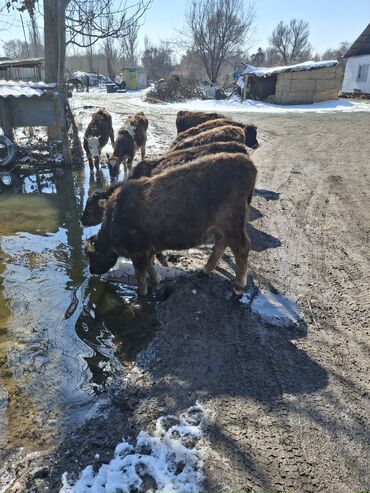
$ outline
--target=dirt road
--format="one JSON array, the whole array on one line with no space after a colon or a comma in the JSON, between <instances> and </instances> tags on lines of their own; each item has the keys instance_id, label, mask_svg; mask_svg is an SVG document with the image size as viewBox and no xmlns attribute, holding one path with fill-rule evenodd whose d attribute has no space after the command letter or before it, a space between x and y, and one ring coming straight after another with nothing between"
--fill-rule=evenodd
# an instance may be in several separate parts
<instances>
[{"instance_id":1,"label":"dirt road","mask_svg":"<svg viewBox=\"0 0 370 493\"><path fill-rule=\"evenodd\" d=\"M28 478L28 485L42 491L58 491L61 475L65 470L78 472L99 453L103 462L110 459L115 445L122 436L131 436L141 429L151 427L155 419L164 414L177 414L200 400L212 415L205 437L205 491L287 491L301 493L343 493L370 490L370 402L369 398L370 228L370 113L326 114L233 114L238 120L257 124L261 148L252 155L259 172L250 225L253 248L250 258L249 289L281 294L297 303L303 320L289 326L271 323L244 304L229 298L231 257L226 255L218 271L206 278L195 275L168 285L171 293L167 300L158 303L157 311L160 328L154 341L137 359L124 382L120 382L105 417L93 420L63 441L47 462L49 470L47 478ZM163 148L174 135L175 111L156 108L148 115ZM204 262L208 246L177 257L177 267L196 271Z\"/></svg>"}]
</instances>

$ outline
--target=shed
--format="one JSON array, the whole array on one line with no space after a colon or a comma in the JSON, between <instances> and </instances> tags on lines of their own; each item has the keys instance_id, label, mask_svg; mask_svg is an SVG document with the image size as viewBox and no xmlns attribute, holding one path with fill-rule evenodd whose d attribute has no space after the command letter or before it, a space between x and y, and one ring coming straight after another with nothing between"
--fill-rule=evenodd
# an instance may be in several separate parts
<instances>
[{"instance_id":1,"label":"shed","mask_svg":"<svg viewBox=\"0 0 370 493\"><path fill-rule=\"evenodd\" d=\"M144 89L148 87L146 74L142 70L138 68L123 68L121 74L121 79L124 84L126 89L131 90L139 90Z\"/></svg>"},{"instance_id":2,"label":"shed","mask_svg":"<svg viewBox=\"0 0 370 493\"><path fill-rule=\"evenodd\" d=\"M47 84L43 82L33 83L0 80L0 124L6 136L13 140L13 129L18 127L39 126L50 126L57 121L56 106L55 102L58 95L56 88L56 84Z\"/></svg>"},{"instance_id":3,"label":"shed","mask_svg":"<svg viewBox=\"0 0 370 493\"><path fill-rule=\"evenodd\" d=\"M366 95L370 95L370 44L370 24L369 24L345 54L343 58L347 59L346 64L342 89L342 93L347 94L354 94L362 93Z\"/></svg>"},{"instance_id":4,"label":"shed","mask_svg":"<svg viewBox=\"0 0 370 493\"><path fill-rule=\"evenodd\" d=\"M267 101L278 104L306 104L323 101L331 99L337 99L341 84L343 71L341 66L337 60L331 60L329 61L313 62L311 61L293 65L268 68L269 67L256 67L247 65L239 78L237 82L242 89L243 98L249 98Z\"/></svg>"},{"instance_id":5,"label":"shed","mask_svg":"<svg viewBox=\"0 0 370 493\"><path fill-rule=\"evenodd\" d=\"M42 67L44 60L43 58L29 58L27 59L10 59L0 60L0 79L6 80L19 81L42 81Z\"/></svg>"}]
</instances>

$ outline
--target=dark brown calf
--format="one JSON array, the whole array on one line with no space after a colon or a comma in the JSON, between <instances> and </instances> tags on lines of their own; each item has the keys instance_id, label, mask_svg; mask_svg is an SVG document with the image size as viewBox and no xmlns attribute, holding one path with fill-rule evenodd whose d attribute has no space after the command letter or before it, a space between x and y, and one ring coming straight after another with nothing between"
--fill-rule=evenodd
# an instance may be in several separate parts
<instances>
[{"instance_id":1,"label":"dark brown calf","mask_svg":"<svg viewBox=\"0 0 370 493\"><path fill-rule=\"evenodd\" d=\"M105 108L101 108L92 115L92 119L87 128L84 135L83 146L86 153L91 171L93 171L95 163L96 170L98 170L101 150L108 143L109 137L113 146L114 144L114 133L112 125L112 118L110 113Z\"/></svg>"},{"instance_id":2,"label":"dark brown calf","mask_svg":"<svg viewBox=\"0 0 370 493\"><path fill-rule=\"evenodd\" d=\"M209 130L227 125L235 126L240 128L244 130L245 136L245 145L251 148L256 149L259 145L257 139L257 127L252 124L245 124L233 121L232 119L226 118L218 118L216 119L207 121L178 134L174 142L171 147L173 147L179 142L183 140Z\"/></svg>"},{"instance_id":3,"label":"dark brown calf","mask_svg":"<svg viewBox=\"0 0 370 493\"><path fill-rule=\"evenodd\" d=\"M117 136L113 154L108 163L111 178L118 176L119 166L123 161L124 163L125 171L131 171L132 163L137 150L141 147L141 155L142 161L145 157L148 123L148 121L143 112L140 112L136 114L128 117L123 127L120 128Z\"/></svg>"},{"instance_id":4,"label":"dark brown calf","mask_svg":"<svg viewBox=\"0 0 370 493\"><path fill-rule=\"evenodd\" d=\"M178 111L176 121L177 132L179 133L185 131L190 128L198 125L210 120L212 120L220 118L224 118L224 115L212 112L208 113L204 112Z\"/></svg>"},{"instance_id":5,"label":"dark brown calf","mask_svg":"<svg viewBox=\"0 0 370 493\"><path fill-rule=\"evenodd\" d=\"M179 150L184 149L201 146L217 142L237 142L243 145L245 140L245 135L243 129L232 125L224 125L226 126L217 127L200 133L181 140L176 143L171 149L171 151Z\"/></svg>"},{"instance_id":6,"label":"dark brown calf","mask_svg":"<svg viewBox=\"0 0 370 493\"><path fill-rule=\"evenodd\" d=\"M156 252L168 249L182 250L200 245L206 240L209 233L215 234L215 246L202 272L208 273L215 268L226 247L230 247L235 257L236 267L235 294L240 295L246 286L248 253L250 248L250 241L246 232L246 225L248 208L247 199L253 188L256 176L256 169L249 157L245 154L231 154L224 153L200 158L186 165L170 169L154 177L128 181L116 189L108 201L103 223L99 233L88 240L85 245L90 264L90 273L95 274L103 274L113 267L119 256L128 257L132 259L138 281L139 293L143 295L147 294L147 273L156 288L160 282L153 264L153 257Z\"/></svg>"},{"instance_id":7,"label":"dark brown calf","mask_svg":"<svg viewBox=\"0 0 370 493\"><path fill-rule=\"evenodd\" d=\"M188 148L179 150L171 150L159 158L152 160L145 160L139 163L135 168L130 178L137 179L146 176L152 176L161 173L171 167L182 165L200 157L222 152L233 153L243 153L248 154L245 145L235 142L213 142L208 144Z\"/></svg>"},{"instance_id":8,"label":"dark brown calf","mask_svg":"<svg viewBox=\"0 0 370 493\"><path fill-rule=\"evenodd\" d=\"M157 159L142 161L135 166L129 180L152 176L161 173L171 167L178 166L191 161L196 158L222 152L233 153L247 153L246 147L242 144L235 142L217 142L206 145L167 153ZM94 226L102 222L106 205L106 201L120 184L115 184L105 191L100 192L96 191L88 199L81 217L81 222L83 226ZM248 197L249 204L252 197Z\"/></svg>"}]
</instances>

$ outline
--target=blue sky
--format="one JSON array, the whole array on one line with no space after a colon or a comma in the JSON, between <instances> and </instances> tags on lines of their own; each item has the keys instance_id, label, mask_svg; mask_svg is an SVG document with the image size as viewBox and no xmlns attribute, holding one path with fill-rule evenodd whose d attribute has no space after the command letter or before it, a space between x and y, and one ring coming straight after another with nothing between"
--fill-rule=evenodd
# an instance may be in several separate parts
<instances>
[{"instance_id":1,"label":"blue sky","mask_svg":"<svg viewBox=\"0 0 370 493\"><path fill-rule=\"evenodd\" d=\"M370 21L370 0L354 0L347 2L339 0L255 0L256 12L256 22L251 51L254 52L259 46L266 47L268 43L268 37L279 20L288 21L292 18L302 19L310 23L310 41L315 51L322 53L325 49L337 47L341 41L354 41ZM151 8L139 33L141 39L140 46L146 34L152 42L158 42L159 40L172 39L176 36L176 30L184 27L184 13L189 0L154 0ZM15 38L23 38L19 14L16 18L0 13L0 48L3 41ZM25 14L24 20L28 19Z\"/></svg>"},{"instance_id":2,"label":"blue sky","mask_svg":"<svg viewBox=\"0 0 370 493\"><path fill-rule=\"evenodd\" d=\"M310 41L316 51L321 52L330 47L335 48L342 41L354 41L364 29L370 21L370 0L352 0L348 2L340 0L255 0L256 12L256 22L254 40L251 51L256 50L259 46L266 47L268 43L268 38L277 23L281 20L286 22L293 18L302 19L309 22L311 34ZM182 28L184 13L189 0L154 0L153 6L147 16L145 24L140 31L154 40L163 39L174 35L174 28Z\"/></svg>"}]
</instances>

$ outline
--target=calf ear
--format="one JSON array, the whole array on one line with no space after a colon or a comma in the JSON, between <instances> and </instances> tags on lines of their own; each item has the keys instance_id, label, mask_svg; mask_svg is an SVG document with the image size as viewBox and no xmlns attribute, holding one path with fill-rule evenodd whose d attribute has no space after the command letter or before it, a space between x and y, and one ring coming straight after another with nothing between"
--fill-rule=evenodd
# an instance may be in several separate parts
<instances>
[{"instance_id":1,"label":"calf ear","mask_svg":"<svg viewBox=\"0 0 370 493\"><path fill-rule=\"evenodd\" d=\"M106 209L107 205L107 199L99 199L98 202L98 206L103 209Z\"/></svg>"}]
</instances>

